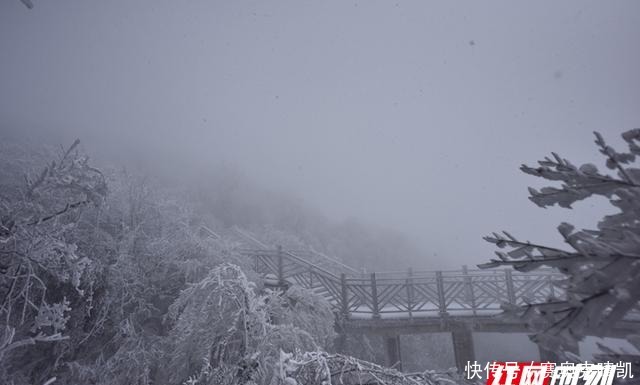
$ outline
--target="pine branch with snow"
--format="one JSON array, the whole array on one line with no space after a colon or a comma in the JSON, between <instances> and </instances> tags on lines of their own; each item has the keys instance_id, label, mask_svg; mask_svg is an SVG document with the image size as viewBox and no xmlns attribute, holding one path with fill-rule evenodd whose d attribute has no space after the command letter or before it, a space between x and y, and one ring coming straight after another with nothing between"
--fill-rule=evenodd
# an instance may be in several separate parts
<instances>
[{"instance_id":1,"label":"pine branch with snow","mask_svg":"<svg viewBox=\"0 0 640 385\"><path fill-rule=\"evenodd\" d=\"M548 302L508 308L510 314L525 318L536 332L534 340L553 350L573 345L587 335L604 336L639 309L640 293L640 169L636 167L636 157L640 155L640 128L623 133L622 137L628 146L628 152L618 152L608 145L600 134L596 133L596 145L606 160L606 168L615 171L614 175L602 173L591 163L578 167L556 154L539 162L539 167L521 166L523 172L549 180L561 182L561 187L545 187L539 191L530 188L530 200L542 208L557 204L568 209L576 202L597 195L606 197L619 211L602 219L595 230L577 230L569 223L562 223L557 229L570 249L565 250L520 240L506 232L502 234L495 233L484 238L506 252L496 251L498 258L479 266L483 269L506 265L520 271L528 271L544 267L550 267L558 270L566 276L565 280L557 283L565 294L563 298L549 298Z\"/></svg>"}]
</instances>

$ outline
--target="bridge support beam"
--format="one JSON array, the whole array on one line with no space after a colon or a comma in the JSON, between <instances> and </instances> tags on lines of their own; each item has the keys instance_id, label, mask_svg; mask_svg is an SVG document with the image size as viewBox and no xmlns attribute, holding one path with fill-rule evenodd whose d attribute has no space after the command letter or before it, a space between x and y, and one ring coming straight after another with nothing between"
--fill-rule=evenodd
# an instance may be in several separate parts
<instances>
[{"instance_id":1,"label":"bridge support beam","mask_svg":"<svg viewBox=\"0 0 640 385\"><path fill-rule=\"evenodd\" d=\"M538 343L538 348L541 362L551 362L558 363L566 360L559 356L559 354L555 351L548 350L543 347ZM576 355L580 355L579 347L577 343L567 346L561 348Z\"/></svg>"},{"instance_id":2,"label":"bridge support beam","mask_svg":"<svg viewBox=\"0 0 640 385\"><path fill-rule=\"evenodd\" d=\"M400 342L400 335L387 335L382 338L384 338L384 342L387 360L386 365L390 367L393 367L398 370L402 371L401 345Z\"/></svg>"},{"instance_id":3,"label":"bridge support beam","mask_svg":"<svg viewBox=\"0 0 640 385\"><path fill-rule=\"evenodd\" d=\"M460 327L462 328L457 328L452 331L452 337L456 367L462 372L469 361L475 361L475 355L473 339L473 334L471 330L466 328Z\"/></svg>"},{"instance_id":4,"label":"bridge support beam","mask_svg":"<svg viewBox=\"0 0 640 385\"><path fill-rule=\"evenodd\" d=\"M347 334L343 331L339 331L336 338L334 340L334 346L337 353L346 354L347 346Z\"/></svg>"},{"instance_id":5,"label":"bridge support beam","mask_svg":"<svg viewBox=\"0 0 640 385\"><path fill-rule=\"evenodd\" d=\"M548 350L546 349L540 345L538 345L539 354L541 363L542 362L550 362L557 363L559 362L559 358L555 351Z\"/></svg>"}]
</instances>

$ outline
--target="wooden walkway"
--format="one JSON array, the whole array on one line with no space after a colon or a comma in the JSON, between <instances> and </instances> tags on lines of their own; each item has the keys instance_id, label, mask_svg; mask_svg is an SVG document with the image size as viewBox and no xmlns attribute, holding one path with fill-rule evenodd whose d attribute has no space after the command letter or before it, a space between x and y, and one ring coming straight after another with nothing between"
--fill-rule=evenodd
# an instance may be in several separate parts
<instances>
[{"instance_id":1,"label":"wooden walkway","mask_svg":"<svg viewBox=\"0 0 640 385\"><path fill-rule=\"evenodd\" d=\"M520 273L509 270L469 270L465 268L455 271L416 272L409 270L404 272L363 274L352 271L348 273L340 271L340 267L326 263L322 264L322 260L312 261L300 253L281 250L249 249L242 252L254 259L255 269L264 276L269 284L276 286L296 284L322 295L337 308L343 318L356 320L407 319L452 316L485 316L500 313L502 303L521 305L546 301L551 295L563 295L552 282L563 277L549 270L532 273Z\"/></svg>"},{"instance_id":2,"label":"wooden walkway","mask_svg":"<svg viewBox=\"0 0 640 385\"><path fill-rule=\"evenodd\" d=\"M236 237L237 245L248 246L252 248L234 248L252 259L256 271L262 275L267 286L286 288L294 283L322 296L333 305L338 316L336 326L344 343L347 334L375 334L383 336L388 365L402 369L400 335L420 333L446 332L451 334L456 364L461 371L467 362L474 360L473 332L531 333L526 324L519 320L508 320L500 316L503 304L520 305L545 302L552 297L562 298L565 294L554 282L565 277L552 270L539 270L529 273L514 272L510 269L472 270L465 267L455 271L415 271L364 273L326 255L308 250L300 251L284 250L280 247L269 247L245 230L232 227L224 237L205 227L203 232L206 236L220 240ZM611 337L620 337L639 332L640 314L640 308L630 318L616 327ZM531 358L555 361L554 353L540 348L540 356Z\"/></svg>"},{"instance_id":3,"label":"wooden walkway","mask_svg":"<svg viewBox=\"0 0 640 385\"><path fill-rule=\"evenodd\" d=\"M442 332L451 333L456 366L461 371L467 362L475 360L473 332L531 333L526 324L519 320L509 320L498 316L502 311L502 304L520 305L545 302L552 297L563 297L564 293L554 282L565 277L551 270L539 270L529 273L515 272L509 269L473 270L465 268L455 271L416 272L412 271L363 274L354 269L345 269L343 264L314 253L285 251L281 248L268 249L242 249L243 253L253 259L255 270L263 276L267 285L284 288L296 284L320 294L333 305L338 315L337 327L341 334L341 341L345 344L347 334L382 335L387 359L384 364L402 369L400 335L407 334ZM622 323L611 336L623 337L629 334L637 333L640 317L634 320ZM555 354L539 347L539 356L531 359L557 361ZM577 345L573 352L579 353Z\"/></svg>"}]
</instances>

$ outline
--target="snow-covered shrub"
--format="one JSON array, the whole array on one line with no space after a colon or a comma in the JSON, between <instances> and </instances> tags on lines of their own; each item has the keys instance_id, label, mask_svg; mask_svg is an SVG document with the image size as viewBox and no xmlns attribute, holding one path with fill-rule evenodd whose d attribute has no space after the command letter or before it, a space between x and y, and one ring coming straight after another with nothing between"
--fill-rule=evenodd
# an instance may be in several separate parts
<instances>
[{"instance_id":1,"label":"snow-covered shrub","mask_svg":"<svg viewBox=\"0 0 640 385\"><path fill-rule=\"evenodd\" d=\"M290 324L278 325L271 323L269 309L272 309L275 298L271 295L257 295L252 284L238 266L225 263L213 269L203 280L188 287L171 306L167 317L171 330L169 335L172 346L167 354L169 383L178 383L182 381L194 384L214 384L223 376L230 383L237 383L241 380L268 384L273 376L278 354L281 349L288 351L316 349L317 345L310 334Z\"/></svg>"},{"instance_id":2,"label":"snow-covered shrub","mask_svg":"<svg viewBox=\"0 0 640 385\"><path fill-rule=\"evenodd\" d=\"M352 357L339 354L330 354L318 351L295 354L281 352L278 367L278 372L281 383L288 385L323 385L340 384L345 385L368 384L391 385L424 385L469 383L454 371L444 372L427 371L419 373L403 373Z\"/></svg>"},{"instance_id":3,"label":"snow-covered shrub","mask_svg":"<svg viewBox=\"0 0 640 385\"><path fill-rule=\"evenodd\" d=\"M309 333L321 349L330 350L337 335L334 330L335 316L330 303L326 301L323 297L297 285L291 285L284 293L279 291L268 291L266 299L267 312L272 320L279 325L292 325Z\"/></svg>"}]
</instances>

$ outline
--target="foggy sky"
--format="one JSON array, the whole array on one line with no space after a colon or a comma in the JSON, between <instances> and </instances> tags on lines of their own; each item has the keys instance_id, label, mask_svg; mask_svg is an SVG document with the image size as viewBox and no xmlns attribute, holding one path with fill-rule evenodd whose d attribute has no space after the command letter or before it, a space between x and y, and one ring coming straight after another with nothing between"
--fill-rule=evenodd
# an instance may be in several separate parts
<instances>
[{"instance_id":1,"label":"foggy sky","mask_svg":"<svg viewBox=\"0 0 640 385\"><path fill-rule=\"evenodd\" d=\"M16 130L52 138L56 145L80 137L90 154L170 170L196 170L223 163L232 165L262 186L293 195L335 220L355 217L406 233L428 252L456 265L482 263L492 256L493 248L480 238L491 231L505 229L523 238L558 244L555 226L565 219L579 226L591 226L609 208L597 200L578 205L575 211L537 208L527 200L527 187L542 184L517 170L521 163L531 164L554 150L576 163L600 160L591 133L596 129L617 145L620 132L640 126L640 1L569 1L489 2L302 1L34 0L35 9L29 10L17 0L3 0L0 4L0 131Z\"/></svg>"}]
</instances>

